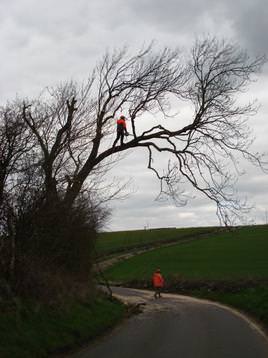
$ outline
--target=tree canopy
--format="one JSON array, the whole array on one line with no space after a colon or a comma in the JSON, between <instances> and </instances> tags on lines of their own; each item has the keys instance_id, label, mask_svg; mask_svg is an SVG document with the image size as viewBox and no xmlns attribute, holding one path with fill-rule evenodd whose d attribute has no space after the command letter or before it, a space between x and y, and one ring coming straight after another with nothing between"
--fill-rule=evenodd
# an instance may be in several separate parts
<instances>
[{"instance_id":1,"label":"tree canopy","mask_svg":"<svg viewBox=\"0 0 268 358\"><path fill-rule=\"evenodd\" d=\"M1 109L1 153L0 198L12 187L9 180L11 176L15 187L28 170L28 178L33 178L33 170L44 203L59 202L66 208L71 208L82 191L92 198L102 197L100 201L107 200L120 192L120 185L102 186L104 175L118 158L118 154L134 148L143 148L148 159L147 167L154 172L160 182L160 195L170 195L177 203L185 204L187 200L183 193L183 182L188 182L195 189L216 203L218 216L222 222L227 223L229 218L243 210L243 204L235 196L234 183L239 171L236 165L236 155L240 155L265 170L265 163L262 155L251 151L252 138L247 123L248 116L256 113L256 105L252 103L240 104L239 93L244 91L265 62L265 57L250 58L247 53L234 44L212 38L207 38L195 42L189 54L168 48L157 50L152 44L133 55L127 48L105 54L92 73L87 82L81 85L70 82L46 90L37 99L16 101ZM115 118L123 113L130 120L128 127L132 137L122 145L111 146L115 135ZM181 106L189 105L189 111L185 118L173 111ZM152 114L160 121L152 123L148 113ZM165 158L166 168L162 161L157 162L160 157ZM12 130L12 122L17 129Z\"/></svg>"}]
</instances>

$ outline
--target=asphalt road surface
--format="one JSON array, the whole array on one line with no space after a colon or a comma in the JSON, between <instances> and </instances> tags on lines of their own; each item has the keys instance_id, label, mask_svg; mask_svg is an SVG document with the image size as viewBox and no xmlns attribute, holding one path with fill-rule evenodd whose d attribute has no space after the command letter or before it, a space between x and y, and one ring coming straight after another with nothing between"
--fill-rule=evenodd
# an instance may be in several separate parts
<instances>
[{"instance_id":1,"label":"asphalt road surface","mask_svg":"<svg viewBox=\"0 0 268 358\"><path fill-rule=\"evenodd\" d=\"M223 306L207 301L200 300L178 295L166 294L160 299L154 300L152 292L123 288L113 288L114 294L123 301L142 305L143 312L130 318L114 329L111 333L72 356L74 358L178 358L268 358L268 339L258 326L240 314Z\"/></svg>"}]
</instances>

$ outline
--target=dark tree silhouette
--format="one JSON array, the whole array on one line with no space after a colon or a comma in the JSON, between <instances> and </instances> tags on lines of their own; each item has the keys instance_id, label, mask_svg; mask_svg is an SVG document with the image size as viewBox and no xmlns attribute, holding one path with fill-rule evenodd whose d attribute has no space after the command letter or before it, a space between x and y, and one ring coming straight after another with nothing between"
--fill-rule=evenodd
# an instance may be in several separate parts
<instances>
[{"instance_id":1,"label":"dark tree silhouette","mask_svg":"<svg viewBox=\"0 0 268 358\"><path fill-rule=\"evenodd\" d=\"M19 102L16 102L0 108L0 206L3 202L5 193L11 192L16 184L16 178L13 177L19 172L23 171L24 166L23 163L23 159L27 153L31 151L33 147L32 139L32 135L27 129L24 122L21 117L21 113L20 109L21 105Z\"/></svg>"},{"instance_id":2,"label":"dark tree silhouette","mask_svg":"<svg viewBox=\"0 0 268 358\"><path fill-rule=\"evenodd\" d=\"M244 205L236 198L234 190L234 180L238 173L235 162L237 153L259 166L263 167L263 157L250 151L251 137L250 132L246 124L247 116L256 113L255 103L240 104L237 100L239 93L245 91L249 83L265 62L264 56L253 59L235 45L209 38L195 43L188 58L177 50L171 50L167 48L160 52L150 46L134 55L129 55L127 49L106 54L97 66L87 84L79 88L74 82L50 91L50 98L45 102L25 104L23 110L23 118L37 139L42 155L42 166L45 177L46 201L59 199L59 183L66 183L60 186L62 203L67 208L71 207L81 191L87 186L90 180L97 182L96 177L102 178L112 163L118 159L118 154L134 148L144 148L148 155L148 168L154 172L160 181L161 195L169 195L181 204L186 203L182 188L185 180L194 188L216 203L218 215L222 222L228 223L228 218L242 211ZM133 137L125 144L112 147L115 133L115 116L121 113L127 114L130 121L129 129ZM182 104L188 103L193 114L187 118L180 118L178 114L171 116L172 108L178 108ZM149 112L159 118L159 124L153 125L145 114ZM167 165L166 169L158 165L158 159L164 155ZM229 167L232 162L234 170Z\"/></svg>"},{"instance_id":3,"label":"dark tree silhouette","mask_svg":"<svg viewBox=\"0 0 268 358\"><path fill-rule=\"evenodd\" d=\"M158 177L160 184L159 198L168 195L181 205L188 203L184 191L184 185L189 185L215 203L218 216L222 224L230 225L232 219L240 215L247 207L238 198L235 191L235 181L240 172L236 160L240 155L265 171L265 161L262 155L251 151L251 132L247 125L247 117L256 113L256 103L241 104L240 92L244 92L260 70L265 61L265 57L251 58L235 45L212 38L201 41L197 41L188 55L166 48L161 51L155 49L152 45L133 55L126 49L105 54L86 83L82 85L71 82L47 89L36 99L15 102L0 109L0 277L12 283L16 290L24 293L33 290L35 294L57 296L59 287L65 287L65 292L83 293L91 274L92 260L90 259L96 231L105 221L109 213L105 203L121 195L126 184L109 177L111 168L127 151L139 148L144 149L148 162L147 167ZM132 134L124 144L113 145L116 134L116 117L123 113L129 120L128 130ZM189 108L183 116L175 113L181 106Z\"/></svg>"}]
</instances>

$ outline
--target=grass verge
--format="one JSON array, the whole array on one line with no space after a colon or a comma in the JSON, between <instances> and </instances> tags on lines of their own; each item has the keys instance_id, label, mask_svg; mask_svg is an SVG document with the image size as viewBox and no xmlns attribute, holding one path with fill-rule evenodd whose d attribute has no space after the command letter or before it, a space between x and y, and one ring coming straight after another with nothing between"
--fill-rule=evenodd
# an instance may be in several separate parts
<instances>
[{"instance_id":1,"label":"grass verge","mask_svg":"<svg viewBox=\"0 0 268 358\"><path fill-rule=\"evenodd\" d=\"M208 299L210 300L219 302L238 309L253 318L263 327L268 335L268 286L263 287L258 287L244 288L236 292L224 292L218 291L208 292L207 290L203 289L191 291L189 293L190 295L195 297Z\"/></svg>"},{"instance_id":2,"label":"grass verge","mask_svg":"<svg viewBox=\"0 0 268 358\"><path fill-rule=\"evenodd\" d=\"M57 353L78 347L105 332L123 318L125 312L125 308L123 304L115 300L110 300L105 296L101 295L93 301L88 303L84 302L73 302L69 303L63 308L43 306L38 306L29 302L22 302L19 310L5 310L5 312L0 312L0 358L6 358L33 357L37 358L46 357L50 354Z\"/></svg>"}]
</instances>

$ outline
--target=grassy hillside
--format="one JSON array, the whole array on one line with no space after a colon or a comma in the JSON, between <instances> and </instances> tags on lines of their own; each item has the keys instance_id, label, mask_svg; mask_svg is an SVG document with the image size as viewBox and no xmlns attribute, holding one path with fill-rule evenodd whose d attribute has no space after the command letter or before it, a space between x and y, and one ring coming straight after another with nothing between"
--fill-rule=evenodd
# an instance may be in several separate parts
<instances>
[{"instance_id":1,"label":"grassy hillside","mask_svg":"<svg viewBox=\"0 0 268 358\"><path fill-rule=\"evenodd\" d=\"M157 249L118 263L106 271L106 276L115 281L138 287L151 287L150 278L155 268L160 267L166 279L166 291L185 294L217 301L238 308L258 320L268 332L268 225L265 226L258 226L244 227L231 232L220 233L200 240Z\"/></svg>"},{"instance_id":2,"label":"grassy hillside","mask_svg":"<svg viewBox=\"0 0 268 358\"><path fill-rule=\"evenodd\" d=\"M183 239L211 232L217 229L214 227L202 227L198 228L183 228L179 229L175 228L155 229L145 230L128 231L114 232L100 233L97 238L96 249L98 256L110 255L109 254L127 251L134 248L139 248L161 243L165 243L183 240Z\"/></svg>"},{"instance_id":3,"label":"grassy hillside","mask_svg":"<svg viewBox=\"0 0 268 358\"><path fill-rule=\"evenodd\" d=\"M29 302L20 302L20 309L14 310L14 308L3 307L2 312L0 306L0 358L43 357L48 357L52 353L64 351L65 349L74 348L105 332L108 328L112 327L123 317L125 310L124 305L117 301L111 301L104 296L96 299L90 302L73 302L68 304L63 308L33 304Z\"/></svg>"},{"instance_id":4,"label":"grassy hillside","mask_svg":"<svg viewBox=\"0 0 268 358\"><path fill-rule=\"evenodd\" d=\"M215 280L254 279L268 278L268 226L253 226L239 229L235 231L218 234L209 238L191 242L157 249L134 257L126 261L121 262L115 265L106 272L108 278L117 281L124 282L139 279L150 279L151 275L155 268L160 267L167 279L175 276L185 279L211 279Z\"/></svg>"}]
</instances>

